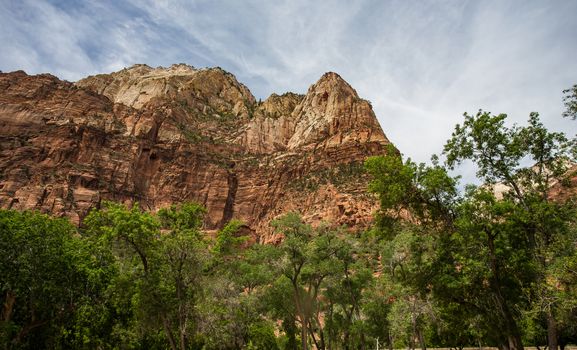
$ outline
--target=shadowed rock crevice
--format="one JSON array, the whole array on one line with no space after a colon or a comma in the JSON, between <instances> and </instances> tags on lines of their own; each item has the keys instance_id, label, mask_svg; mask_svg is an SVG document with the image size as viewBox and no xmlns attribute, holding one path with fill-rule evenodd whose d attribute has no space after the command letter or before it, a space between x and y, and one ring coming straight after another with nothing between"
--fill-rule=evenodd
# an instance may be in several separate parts
<instances>
[{"instance_id":1,"label":"shadowed rock crevice","mask_svg":"<svg viewBox=\"0 0 577 350\"><path fill-rule=\"evenodd\" d=\"M228 191L224 208L223 212L223 216L218 228L221 228L229 222L233 217L235 200L237 192L238 186L238 180L237 175L233 172L229 171L227 179Z\"/></svg>"}]
</instances>

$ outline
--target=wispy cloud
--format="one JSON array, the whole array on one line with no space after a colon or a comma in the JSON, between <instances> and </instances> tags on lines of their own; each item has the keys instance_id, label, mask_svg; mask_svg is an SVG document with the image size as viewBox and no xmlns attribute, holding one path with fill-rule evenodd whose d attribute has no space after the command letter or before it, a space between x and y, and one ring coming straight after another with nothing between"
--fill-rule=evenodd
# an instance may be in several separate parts
<instances>
[{"instance_id":1,"label":"wispy cloud","mask_svg":"<svg viewBox=\"0 0 577 350\"><path fill-rule=\"evenodd\" d=\"M266 98L270 93L288 91L303 92L326 71L336 71L354 86L361 96L370 100L385 132L404 154L425 162L432 153L440 151L444 142L465 111L474 112L480 108L507 113L517 122L525 121L530 111L540 111L547 126L575 134L575 123L561 118L561 91L577 82L577 40L576 2L519 0L505 1L383 1L371 0L350 2L342 0L315 2L300 0L270 2L262 0L235 1L135 0L119 1L0 1L0 70L23 69L31 73L49 72L73 81L89 74L112 71L137 63L146 63L153 66L184 62L197 66L220 66L232 72L260 98Z\"/></svg>"}]
</instances>

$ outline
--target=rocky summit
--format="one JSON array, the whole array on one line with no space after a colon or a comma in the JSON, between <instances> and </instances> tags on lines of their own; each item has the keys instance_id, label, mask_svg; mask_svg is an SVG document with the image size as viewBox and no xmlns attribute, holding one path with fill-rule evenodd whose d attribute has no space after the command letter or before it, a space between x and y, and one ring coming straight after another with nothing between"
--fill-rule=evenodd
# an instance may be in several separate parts
<instances>
[{"instance_id":1,"label":"rocky summit","mask_svg":"<svg viewBox=\"0 0 577 350\"><path fill-rule=\"evenodd\" d=\"M130 204L135 202L152 211L182 201L197 201L207 208L205 230L216 230L232 219L242 220L258 241L276 241L269 222L285 212L299 211L307 222L316 225L324 221L357 229L368 226L377 203L366 191L368 179L363 170L363 161L369 156L383 154L388 141L379 124L369 102L360 98L355 90L336 73L326 73L302 95L292 93L274 94L261 103L231 74L219 68L197 69L181 63L168 68L137 65L109 74L90 76L75 83L63 81L49 74L31 76L21 71L0 74L0 208L35 209L58 216L66 216L79 225L90 209L99 206L104 199Z\"/></svg>"}]
</instances>

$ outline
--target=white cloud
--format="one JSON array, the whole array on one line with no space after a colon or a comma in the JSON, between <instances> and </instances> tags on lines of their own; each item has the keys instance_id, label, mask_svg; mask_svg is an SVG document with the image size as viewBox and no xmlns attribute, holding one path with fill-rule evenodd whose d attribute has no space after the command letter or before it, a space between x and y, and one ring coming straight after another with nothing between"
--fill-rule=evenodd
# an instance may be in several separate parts
<instances>
[{"instance_id":1,"label":"white cloud","mask_svg":"<svg viewBox=\"0 0 577 350\"><path fill-rule=\"evenodd\" d=\"M0 43L4 51L0 56L0 70L24 69L32 73L48 71L71 81L98 72L107 72L136 63L164 66L182 61L197 66L220 66L232 72L261 99L273 92L293 91L302 93L326 71L337 71L365 98L371 100L384 131L403 153L419 161L426 161L432 153L440 152L454 125L461 121L463 111L476 112L480 107L496 113L508 113L516 123L524 121L532 110L540 111L547 126L575 134L575 123L561 118L561 91L577 82L577 44L576 1L457 1L413 2L399 0L387 1L258 1L186 1L132 0L121 2L104 1L54 4L48 1L0 2Z\"/></svg>"}]
</instances>

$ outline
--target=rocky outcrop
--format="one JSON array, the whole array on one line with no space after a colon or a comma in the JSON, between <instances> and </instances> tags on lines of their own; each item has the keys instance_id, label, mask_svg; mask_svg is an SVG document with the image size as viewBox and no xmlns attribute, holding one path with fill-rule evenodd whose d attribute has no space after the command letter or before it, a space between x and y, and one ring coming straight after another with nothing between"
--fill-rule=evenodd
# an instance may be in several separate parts
<instances>
[{"instance_id":1,"label":"rocky outcrop","mask_svg":"<svg viewBox=\"0 0 577 350\"><path fill-rule=\"evenodd\" d=\"M560 180L553 180L550 184L549 197L555 201L564 202L577 199L577 164L568 164L568 169L565 173Z\"/></svg>"},{"instance_id":2,"label":"rocky outcrop","mask_svg":"<svg viewBox=\"0 0 577 350\"><path fill-rule=\"evenodd\" d=\"M303 95L292 94L274 95L259 103L246 87L238 82L234 76L218 68L197 69L180 63L167 68L138 65L113 73L88 77L73 84L47 74L31 76L18 72L0 74L0 204L2 208L35 209L61 216L67 216L79 224L91 207L97 207L103 199L131 203L137 201L147 209L155 210L176 202L196 200L207 207L206 230L217 229L233 217L244 221L258 240L274 240L269 223L274 218L288 211L299 211L312 225L324 221L361 229L369 224L377 202L365 192L368 180L361 167L366 157L383 153L389 142L380 128L369 102L361 99L353 88L335 73L327 73Z\"/></svg>"}]
</instances>

